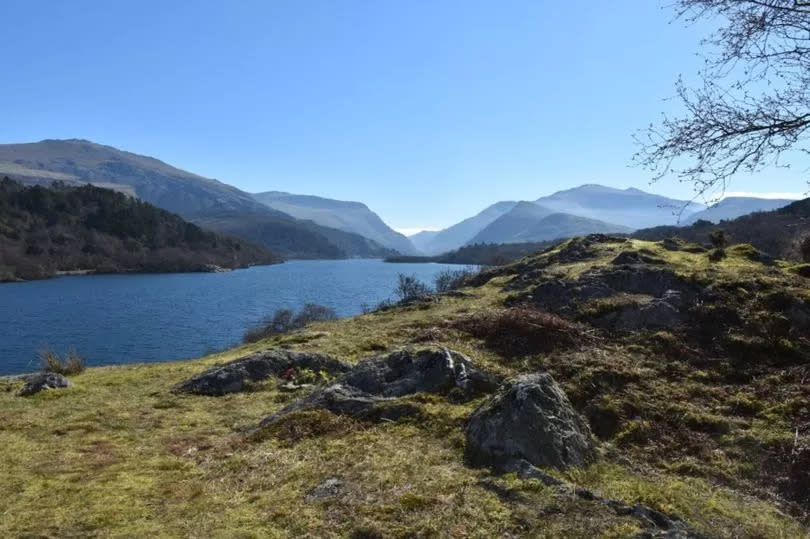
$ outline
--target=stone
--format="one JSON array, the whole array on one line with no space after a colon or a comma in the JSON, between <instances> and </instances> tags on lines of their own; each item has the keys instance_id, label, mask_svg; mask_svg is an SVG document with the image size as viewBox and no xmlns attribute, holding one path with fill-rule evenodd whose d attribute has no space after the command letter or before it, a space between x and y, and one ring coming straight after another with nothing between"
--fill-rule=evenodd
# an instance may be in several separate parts
<instances>
[{"instance_id":1,"label":"stone","mask_svg":"<svg viewBox=\"0 0 810 539\"><path fill-rule=\"evenodd\" d=\"M466 456L473 465L488 465L500 470L511 465L512 461L522 459L536 467L550 467L562 470L572 467L582 467L593 461L596 454L591 434L586 422L573 408L564 392L549 374L534 374L519 377L505 384L494 397L481 405L471 416L466 431Z\"/></svg>"},{"instance_id":2,"label":"stone","mask_svg":"<svg viewBox=\"0 0 810 539\"><path fill-rule=\"evenodd\" d=\"M341 374L350 370L350 365L344 362L323 354L299 352L279 349L269 349L208 370L197 376L181 383L174 388L173 392L213 396L217 396L245 391L251 382L260 382L272 376L279 376L292 369L308 369L314 371L325 371L331 375Z\"/></svg>"},{"instance_id":3,"label":"stone","mask_svg":"<svg viewBox=\"0 0 810 539\"><path fill-rule=\"evenodd\" d=\"M309 490L306 497L309 500L314 500L338 496L341 492L344 486L344 482L337 478L329 478L322 483Z\"/></svg>"},{"instance_id":4,"label":"stone","mask_svg":"<svg viewBox=\"0 0 810 539\"><path fill-rule=\"evenodd\" d=\"M635 302L588 321L594 326L619 331L634 331L642 329L671 329L680 325L685 321L680 309L664 298L654 298L649 301Z\"/></svg>"},{"instance_id":5,"label":"stone","mask_svg":"<svg viewBox=\"0 0 810 539\"><path fill-rule=\"evenodd\" d=\"M424 347L399 350L373 359L361 362L342 377L340 382L376 396L389 397L399 397L422 392L429 393L446 393L456 389L469 398L497 389L497 381L475 368L470 360L461 354L442 347Z\"/></svg>"},{"instance_id":6,"label":"stone","mask_svg":"<svg viewBox=\"0 0 810 539\"><path fill-rule=\"evenodd\" d=\"M67 378L60 374L51 372L47 372L32 376L18 394L20 396L29 396L45 390L59 389L72 387L72 383Z\"/></svg>"},{"instance_id":7,"label":"stone","mask_svg":"<svg viewBox=\"0 0 810 539\"><path fill-rule=\"evenodd\" d=\"M446 348L438 347L407 348L361 362L329 386L316 390L267 417L260 423L259 428L269 426L292 412L321 408L336 414L372 421L394 421L422 413L421 407L400 398L418 393L448 394L464 400L495 390L498 385L498 380L476 369L468 358Z\"/></svg>"}]
</instances>

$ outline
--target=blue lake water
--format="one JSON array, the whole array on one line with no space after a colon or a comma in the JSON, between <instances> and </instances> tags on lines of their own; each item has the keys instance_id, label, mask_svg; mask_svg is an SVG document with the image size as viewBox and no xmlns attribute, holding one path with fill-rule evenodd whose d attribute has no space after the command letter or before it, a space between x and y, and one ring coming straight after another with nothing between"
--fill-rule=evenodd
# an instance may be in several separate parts
<instances>
[{"instance_id":1,"label":"blue lake water","mask_svg":"<svg viewBox=\"0 0 810 539\"><path fill-rule=\"evenodd\" d=\"M373 305L391 296L399 273L414 275L428 283L443 269L459 267L439 264L388 264L378 260L294 261L272 266L260 266L224 273L73 276L40 281L0 284L0 375L30 372L39 368L38 351L46 347L59 352L75 350L91 365L101 365L176 360L192 358L239 343L245 330L279 308L297 308L310 301L328 306L342 316L360 314L362 304Z\"/></svg>"}]
</instances>

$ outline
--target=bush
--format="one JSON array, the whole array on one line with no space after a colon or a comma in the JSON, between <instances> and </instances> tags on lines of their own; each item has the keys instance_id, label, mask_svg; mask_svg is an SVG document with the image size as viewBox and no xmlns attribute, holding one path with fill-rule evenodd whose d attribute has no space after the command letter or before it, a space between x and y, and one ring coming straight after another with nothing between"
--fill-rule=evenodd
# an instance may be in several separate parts
<instances>
[{"instance_id":1,"label":"bush","mask_svg":"<svg viewBox=\"0 0 810 539\"><path fill-rule=\"evenodd\" d=\"M271 316L267 318L259 325L246 331L243 337L243 343L249 343L257 342L275 335L286 333L303 327L313 322L336 320L338 316L333 309L319 304L308 303L296 314L292 309L279 309Z\"/></svg>"},{"instance_id":2,"label":"bush","mask_svg":"<svg viewBox=\"0 0 810 539\"><path fill-rule=\"evenodd\" d=\"M469 267L458 270L445 270L436 275L434 279L434 285L436 292L442 293L456 290L466 285L469 279L480 273L480 268Z\"/></svg>"},{"instance_id":3,"label":"bush","mask_svg":"<svg viewBox=\"0 0 810 539\"><path fill-rule=\"evenodd\" d=\"M714 248L722 250L727 244L727 239L725 231L721 229L713 230L709 235L709 240Z\"/></svg>"},{"instance_id":4,"label":"bush","mask_svg":"<svg viewBox=\"0 0 810 539\"><path fill-rule=\"evenodd\" d=\"M51 372L61 374L66 376L79 374L84 371L86 367L84 359L74 351L70 351L61 357L56 353L49 349L45 349L39 352L42 369L45 372Z\"/></svg>"},{"instance_id":5,"label":"bush","mask_svg":"<svg viewBox=\"0 0 810 539\"><path fill-rule=\"evenodd\" d=\"M398 274L398 284L394 291L400 302L407 302L427 296L432 292L428 285L421 281L415 276L407 276L403 274Z\"/></svg>"},{"instance_id":6,"label":"bush","mask_svg":"<svg viewBox=\"0 0 810 539\"><path fill-rule=\"evenodd\" d=\"M807 235L802 241L800 245L800 252L803 262L810 262L810 235Z\"/></svg>"}]
</instances>

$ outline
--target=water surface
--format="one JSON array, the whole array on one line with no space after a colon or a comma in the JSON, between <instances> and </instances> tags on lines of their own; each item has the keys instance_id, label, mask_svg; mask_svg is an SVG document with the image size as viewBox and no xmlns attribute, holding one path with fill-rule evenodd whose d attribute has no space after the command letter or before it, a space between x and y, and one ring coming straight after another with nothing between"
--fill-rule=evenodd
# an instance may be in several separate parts
<instances>
[{"instance_id":1,"label":"water surface","mask_svg":"<svg viewBox=\"0 0 810 539\"><path fill-rule=\"evenodd\" d=\"M435 264L387 264L379 260L293 261L278 265L257 267L225 273L72 276L40 281L0 284L0 375L28 372L38 369L37 351L45 347L58 351L74 349L92 365L163 361L192 358L239 343L245 329L281 307L297 308L310 301L331 307L341 316L360 314L362 304L373 305L391 296L399 273L412 274L428 282L441 270L458 266Z\"/></svg>"}]
</instances>

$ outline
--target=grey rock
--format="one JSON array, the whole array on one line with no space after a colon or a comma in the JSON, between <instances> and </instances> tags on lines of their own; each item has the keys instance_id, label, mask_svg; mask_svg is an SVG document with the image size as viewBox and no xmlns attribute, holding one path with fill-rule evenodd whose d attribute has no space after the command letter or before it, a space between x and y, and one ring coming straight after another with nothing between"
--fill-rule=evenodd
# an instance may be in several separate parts
<instances>
[{"instance_id":1,"label":"grey rock","mask_svg":"<svg viewBox=\"0 0 810 539\"><path fill-rule=\"evenodd\" d=\"M589 321L594 326L620 331L634 331L642 329L671 329L683 323L684 317L680 309L673 304L668 298L654 298L648 302L633 303ZM680 295L675 295L671 298L676 304L680 301Z\"/></svg>"},{"instance_id":2,"label":"grey rock","mask_svg":"<svg viewBox=\"0 0 810 539\"><path fill-rule=\"evenodd\" d=\"M271 349L210 369L195 377L181 383L172 390L175 392L214 396L245 391L250 382L258 382L273 376L277 376L292 368L319 371L323 370L333 375L344 373L350 369L350 365L344 362L322 354L297 352L279 349Z\"/></svg>"},{"instance_id":3,"label":"grey rock","mask_svg":"<svg viewBox=\"0 0 810 539\"><path fill-rule=\"evenodd\" d=\"M18 394L20 396L29 396L45 390L68 388L72 387L72 383L65 377L57 373L47 372L31 376L25 385Z\"/></svg>"},{"instance_id":4,"label":"grey rock","mask_svg":"<svg viewBox=\"0 0 810 539\"><path fill-rule=\"evenodd\" d=\"M496 390L498 382L491 377L476 369L470 360L461 354L442 347L426 347L419 349L412 348L396 351L377 358L361 362L344 376L340 382L373 395L385 397L396 397L423 392L430 393L446 393L456 389L465 397L472 397Z\"/></svg>"},{"instance_id":5,"label":"grey rock","mask_svg":"<svg viewBox=\"0 0 810 539\"><path fill-rule=\"evenodd\" d=\"M574 466L584 466L595 459L595 450L590 431L585 420L575 412L564 392L547 373L522 376L505 384L494 397L480 406L471 416L466 431L467 446L466 455L470 463L503 468L514 460L524 459L534 466L551 467L562 470Z\"/></svg>"},{"instance_id":6,"label":"grey rock","mask_svg":"<svg viewBox=\"0 0 810 539\"><path fill-rule=\"evenodd\" d=\"M344 482L337 478L330 478L308 491L306 496L308 500L314 500L332 497L334 497L340 494L344 486Z\"/></svg>"},{"instance_id":7,"label":"grey rock","mask_svg":"<svg viewBox=\"0 0 810 539\"><path fill-rule=\"evenodd\" d=\"M411 403L400 401L401 397L418 393L438 393L451 394L462 399L471 398L496 389L498 384L496 379L476 369L467 357L443 347L427 347L423 348L407 348L361 362L329 386L316 390L307 396L290 404L260 422L259 428L273 424L292 412L319 408L328 410L333 413L373 421L393 421L421 413L421 408Z\"/></svg>"}]
</instances>

